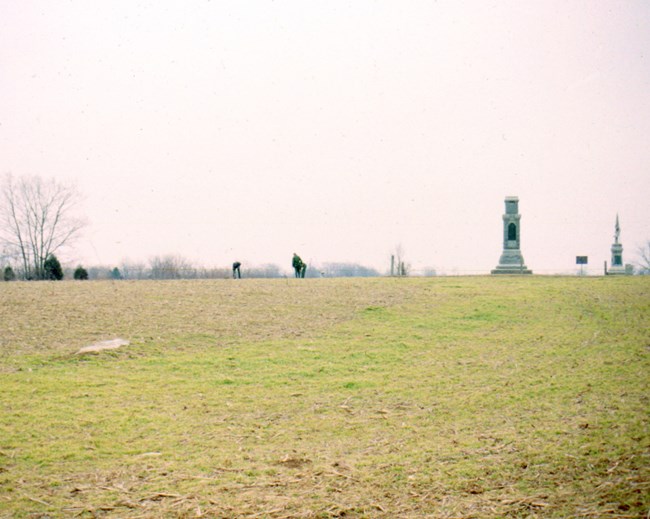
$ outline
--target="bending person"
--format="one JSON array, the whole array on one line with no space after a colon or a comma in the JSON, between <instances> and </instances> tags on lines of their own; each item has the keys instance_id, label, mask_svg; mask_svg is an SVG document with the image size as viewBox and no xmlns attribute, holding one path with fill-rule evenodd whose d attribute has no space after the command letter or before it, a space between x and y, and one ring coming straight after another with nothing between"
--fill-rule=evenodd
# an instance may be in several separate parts
<instances>
[{"instance_id":1,"label":"bending person","mask_svg":"<svg viewBox=\"0 0 650 519\"><path fill-rule=\"evenodd\" d=\"M300 278L304 276L302 275L304 264L301 258L295 253L293 255L292 261L292 265L294 269L296 278Z\"/></svg>"}]
</instances>

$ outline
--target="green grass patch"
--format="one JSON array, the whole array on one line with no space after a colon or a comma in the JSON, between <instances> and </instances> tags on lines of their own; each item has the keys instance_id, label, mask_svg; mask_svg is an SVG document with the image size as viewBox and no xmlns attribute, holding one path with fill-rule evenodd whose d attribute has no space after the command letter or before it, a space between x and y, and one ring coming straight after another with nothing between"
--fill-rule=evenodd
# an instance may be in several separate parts
<instances>
[{"instance_id":1,"label":"green grass patch","mask_svg":"<svg viewBox=\"0 0 650 519\"><path fill-rule=\"evenodd\" d=\"M190 516L247 517L645 517L650 506L649 433L650 278L548 278L503 278L357 279L51 283L0 283L0 390L0 517L62 516L169 517ZM128 338L130 346L90 355L74 355L81 346L112 337Z\"/></svg>"}]
</instances>

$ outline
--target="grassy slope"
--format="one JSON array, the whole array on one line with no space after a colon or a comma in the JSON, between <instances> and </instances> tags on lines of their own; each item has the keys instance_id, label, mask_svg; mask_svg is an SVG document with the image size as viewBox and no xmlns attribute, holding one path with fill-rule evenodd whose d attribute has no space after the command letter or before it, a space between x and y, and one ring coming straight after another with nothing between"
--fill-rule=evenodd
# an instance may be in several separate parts
<instances>
[{"instance_id":1,"label":"grassy slope","mask_svg":"<svg viewBox=\"0 0 650 519\"><path fill-rule=\"evenodd\" d=\"M649 432L650 278L476 278L333 280L265 280L174 282L0 283L0 517L103 515L126 517L156 516L361 517L645 517L650 507ZM120 336L133 342L121 350L80 357L73 353L87 343Z\"/></svg>"}]
</instances>

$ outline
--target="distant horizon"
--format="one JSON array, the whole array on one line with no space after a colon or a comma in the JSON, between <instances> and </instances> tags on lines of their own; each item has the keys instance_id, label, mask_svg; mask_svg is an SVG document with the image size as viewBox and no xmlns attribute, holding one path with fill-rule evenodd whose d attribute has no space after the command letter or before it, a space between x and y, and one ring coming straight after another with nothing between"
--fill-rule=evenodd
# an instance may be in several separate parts
<instances>
[{"instance_id":1,"label":"distant horizon","mask_svg":"<svg viewBox=\"0 0 650 519\"><path fill-rule=\"evenodd\" d=\"M614 218L611 231L612 239L608 250L609 256L598 264L593 262L593 258L587 255L588 261L586 265L576 265L576 256L584 256L584 254L576 254L569 259L574 261L563 268L558 266L552 267L539 266L535 269L528 265L534 273L547 274L567 274L583 272L589 275L598 275L591 272L598 271L604 272L605 264L611 267L611 246L614 242L615 222L621 218L617 214ZM502 248L494 261L494 265L486 269L482 268L462 268L453 265L437 267L434 263L419 262L417 266L413 265L407 251L405 251L405 261L412 272L423 272L427 270L436 270L437 275L458 275L463 272L478 276L482 271L488 274L497 265ZM197 268L227 268L235 261L241 261L241 258L233 258L230 263L213 263L201 262L200 258L193 258L180 253L168 252L161 254L154 254L144 258L123 258L115 266L126 263L147 265L151 259L158 257L175 256L190 262ZM384 267L360 261L328 259L307 261L308 265L312 264L317 267L329 264L353 264L377 270L382 275L390 273L390 257L394 250L386 255ZM242 262L242 268L259 268L265 265L271 265L278 266L282 271L291 272L291 267L285 268L284 263L290 265L292 252L286 254L286 261L282 262L276 261L248 261ZM624 246L623 254L624 265L632 265L636 268L639 258L638 247L631 251L632 259L621 237L620 241ZM509 198L520 198L516 195L505 195L502 202ZM502 228L497 240L502 246ZM504 208L497 220L501 226L501 218ZM522 255L526 258L525 252L522 247ZM524 224L523 238L526 239ZM643 246L648 240L638 246ZM397 243L396 247L402 245Z\"/></svg>"},{"instance_id":2,"label":"distant horizon","mask_svg":"<svg viewBox=\"0 0 650 519\"><path fill-rule=\"evenodd\" d=\"M227 263L215 263L211 264L193 260L181 254L164 254L142 259L130 258L113 263L86 263L61 256L61 262L65 270L72 270L79 266L86 268L111 270L115 268L121 269L123 266L138 267L148 271L151 267L150 261L155 258L174 257L189 263L188 270L224 271L225 277L230 277L233 262ZM533 268L527 262L527 267L533 271L532 275L604 276L605 262L608 269L611 265L611 260L604 260L599 264L593 263L590 258L587 265L577 265L574 257L574 263L564 268ZM461 269L456 267L440 268L426 265L416 268L408 262L408 257L406 261L409 268L408 273L405 277L464 276L484 275L495 276L490 272L498 263L498 257L493 267L486 269ZM329 260L321 261L308 264L308 269L310 273L315 269L319 271L327 267L343 266L350 265L377 271L377 277L390 276L390 258L387 258L387 265L383 268L357 262ZM292 268L277 262L246 262L241 265L243 274L251 270L259 270L265 267L276 267L285 276L293 276ZM635 274L638 270L639 260L638 255L635 251L633 259L629 260L624 255L624 265L632 265ZM333 276L337 277L372 277L370 276Z\"/></svg>"}]
</instances>

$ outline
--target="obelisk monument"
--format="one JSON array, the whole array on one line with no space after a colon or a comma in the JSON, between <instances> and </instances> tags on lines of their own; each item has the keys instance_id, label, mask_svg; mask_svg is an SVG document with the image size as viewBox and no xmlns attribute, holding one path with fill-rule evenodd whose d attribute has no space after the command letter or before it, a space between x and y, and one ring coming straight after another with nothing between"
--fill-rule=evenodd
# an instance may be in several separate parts
<instances>
[{"instance_id":1,"label":"obelisk monument","mask_svg":"<svg viewBox=\"0 0 650 519\"><path fill-rule=\"evenodd\" d=\"M503 251L500 258L499 263L495 269L490 272L493 274L532 274L532 271L527 269L520 248L521 237L520 232L520 222L521 216L518 210L518 197L512 196L505 197L505 214L503 214Z\"/></svg>"},{"instance_id":2,"label":"obelisk monument","mask_svg":"<svg viewBox=\"0 0 650 519\"><path fill-rule=\"evenodd\" d=\"M607 272L610 275L625 275L626 273L623 263L623 246L619 243L620 231L620 227L618 213L616 219L614 236L615 240L611 247L611 265Z\"/></svg>"}]
</instances>

